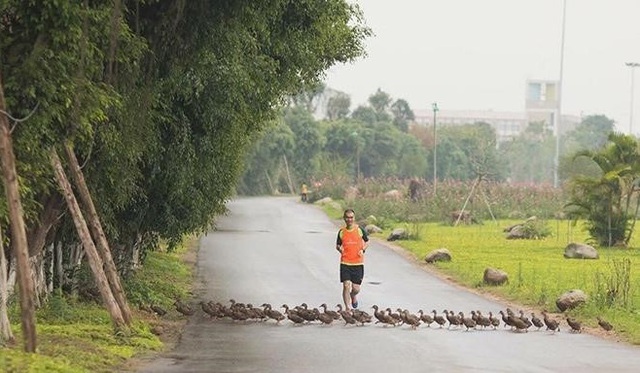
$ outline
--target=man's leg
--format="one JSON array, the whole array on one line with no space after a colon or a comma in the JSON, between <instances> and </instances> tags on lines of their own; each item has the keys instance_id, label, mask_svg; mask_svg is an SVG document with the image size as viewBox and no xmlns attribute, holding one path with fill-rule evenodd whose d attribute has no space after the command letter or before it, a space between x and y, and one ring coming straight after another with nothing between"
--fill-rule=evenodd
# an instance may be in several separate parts
<instances>
[{"instance_id":1,"label":"man's leg","mask_svg":"<svg viewBox=\"0 0 640 373\"><path fill-rule=\"evenodd\" d=\"M342 294L345 307L346 310L351 310L351 295L352 287L353 285L351 281L347 280L342 283L343 285L343 290Z\"/></svg>"},{"instance_id":2,"label":"man's leg","mask_svg":"<svg viewBox=\"0 0 640 373\"><path fill-rule=\"evenodd\" d=\"M360 287L363 279L364 273L364 266L362 265L352 267L352 286L350 294L351 302L351 306L356 309L358 306L357 294L360 292Z\"/></svg>"},{"instance_id":3,"label":"man's leg","mask_svg":"<svg viewBox=\"0 0 640 373\"><path fill-rule=\"evenodd\" d=\"M350 293L350 297L351 305L353 308L357 308L358 304L356 295L360 292L360 285L358 284L352 283L352 285Z\"/></svg>"}]
</instances>

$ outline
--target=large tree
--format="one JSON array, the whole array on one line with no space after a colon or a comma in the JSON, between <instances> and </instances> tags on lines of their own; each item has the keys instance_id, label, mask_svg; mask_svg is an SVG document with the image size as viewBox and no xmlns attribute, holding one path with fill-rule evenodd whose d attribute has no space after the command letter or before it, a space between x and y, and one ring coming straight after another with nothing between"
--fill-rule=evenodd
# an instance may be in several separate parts
<instances>
[{"instance_id":1,"label":"large tree","mask_svg":"<svg viewBox=\"0 0 640 373\"><path fill-rule=\"evenodd\" d=\"M329 98L327 102L326 115L327 119L331 121L346 118L350 112L351 98L346 94L342 92L338 92Z\"/></svg>"},{"instance_id":2,"label":"large tree","mask_svg":"<svg viewBox=\"0 0 640 373\"><path fill-rule=\"evenodd\" d=\"M161 237L174 244L185 234L207 230L234 192L248 146L266 129L287 99L322 80L323 72L335 63L351 61L364 53L363 39L370 33L357 6L342 0L319 1L315 0L228 1L214 2L201 0L113 1L104 0L71 2L6 0L0 3L0 69L3 73L8 111L18 118L34 113L27 125L17 125L13 130L17 172L20 177L30 255L44 266L44 247L63 245L66 252L80 240L69 229L54 229L72 225L56 187L49 157L55 144L68 143L74 151L84 175L120 271L126 273L137 250L153 248Z\"/></svg>"},{"instance_id":3,"label":"large tree","mask_svg":"<svg viewBox=\"0 0 640 373\"><path fill-rule=\"evenodd\" d=\"M390 109L393 115L393 124L399 129L404 132L408 132L409 123L415 119L415 116L407 101L403 99L398 99L391 105Z\"/></svg>"}]
</instances>

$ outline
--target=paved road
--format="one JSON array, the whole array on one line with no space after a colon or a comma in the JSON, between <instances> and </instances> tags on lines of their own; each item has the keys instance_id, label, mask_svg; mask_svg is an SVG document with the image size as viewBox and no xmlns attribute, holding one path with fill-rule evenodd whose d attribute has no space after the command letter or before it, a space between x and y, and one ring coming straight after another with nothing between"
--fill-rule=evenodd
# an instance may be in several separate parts
<instances>
[{"instance_id":1,"label":"paved road","mask_svg":"<svg viewBox=\"0 0 640 373\"><path fill-rule=\"evenodd\" d=\"M539 331L516 333L504 329L471 331L430 328L386 327L372 324L361 327L340 324L295 326L286 320L281 326L273 323L235 323L229 320L210 321L199 312L190 319L176 349L142 367L143 372L386 372L640 372L640 350L584 334L570 334L564 329L558 333ZM229 298L256 305L268 302L275 306L307 303L313 308L325 302L331 306L340 302L341 285L338 280L338 254L334 248L336 227L320 210L291 198L246 198L229 202L230 214L219 220L218 230L201 238L198 262L199 275L205 285L193 303L201 299L228 302ZM452 286L431 275L393 250L374 242L366 253L366 274L360 299L361 309L369 309L374 303L385 307L442 311L446 308L465 312L476 310L497 312L506 306Z\"/></svg>"}]
</instances>

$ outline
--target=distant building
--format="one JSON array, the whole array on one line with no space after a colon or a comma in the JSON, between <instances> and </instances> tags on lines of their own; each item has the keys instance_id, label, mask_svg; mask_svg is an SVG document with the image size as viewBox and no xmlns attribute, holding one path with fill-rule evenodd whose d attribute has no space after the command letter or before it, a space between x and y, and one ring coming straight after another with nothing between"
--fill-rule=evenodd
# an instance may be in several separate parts
<instances>
[{"instance_id":1,"label":"distant building","mask_svg":"<svg viewBox=\"0 0 640 373\"><path fill-rule=\"evenodd\" d=\"M497 142L501 143L515 138L526 129L529 123L536 122L545 122L548 128L556 134L556 127L555 118L558 112L557 87L557 81L541 80L528 80L526 85L525 100L525 112L511 112L487 110L438 110L436 117L437 125L459 125L483 122L490 124L497 133ZM563 134L574 129L581 120L580 116L562 114L562 119L559 131ZM414 110L416 124L429 126L433 125L434 115L432 110L419 110Z\"/></svg>"},{"instance_id":2,"label":"distant building","mask_svg":"<svg viewBox=\"0 0 640 373\"><path fill-rule=\"evenodd\" d=\"M437 112L436 121L438 125L457 125L472 124L480 122L484 122L490 124L496 132L498 143L510 140L520 134L527 126L527 121L525 113L496 111L488 110L483 111L479 110L441 110ZM433 125L433 110L414 110L416 124L429 126Z\"/></svg>"}]
</instances>

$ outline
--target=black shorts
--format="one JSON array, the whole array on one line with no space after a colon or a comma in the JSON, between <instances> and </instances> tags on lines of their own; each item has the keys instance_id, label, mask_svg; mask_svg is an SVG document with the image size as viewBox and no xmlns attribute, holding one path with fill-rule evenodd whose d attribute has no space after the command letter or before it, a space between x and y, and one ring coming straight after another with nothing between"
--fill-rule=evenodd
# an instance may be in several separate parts
<instances>
[{"instance_id":1,"label":"black shorts","mask_svg":"<svg viewBox=\"0 0 640 373\"><path fill-rule=\"evenodd\" d=\"M340 282L351 281L352 283L360 285L362 282L364 274L364 264L358 265L348 265L340 263Z\"/></svg>"}]
</instances>

